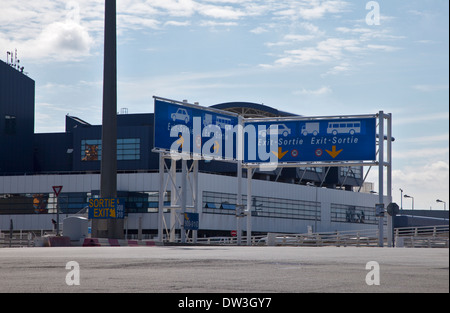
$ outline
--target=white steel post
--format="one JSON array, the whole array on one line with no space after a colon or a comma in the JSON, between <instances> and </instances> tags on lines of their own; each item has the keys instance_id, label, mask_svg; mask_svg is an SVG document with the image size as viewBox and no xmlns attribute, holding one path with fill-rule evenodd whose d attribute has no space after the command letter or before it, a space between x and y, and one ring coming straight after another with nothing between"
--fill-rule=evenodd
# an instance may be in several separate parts
<instances>
[{"instance_id":1,"label":"white steel post","mask_svg":"<svg viewBox=\"0 0 450 313\"><path fill-rule=\"evenodd\" d=\"M251 210L252 200L252 181L253 169L251 168L247 168L247 208L246 212L247 218L247 246L251 246L252 220Z\"/></svg>"},{"instance_id":2,"label":"white steel post","mask_svg":"<svg viewBox=\"0 0 450 313\"><path fill-rule=\"evenodd\" d=\"M237 245L241 246L242 241L242 229L241 220L242 198L242 161L238 159L237 168L237 181L238 179L237 186L237 192L236 213L236 219Z\"/></svg>"},{"instance_id":3,"label":"white steel post","mask_svg":"<svg viewBox=\"0 0 450 313\"><path fill-rule=\"evenodd\" d=\"M181 223L180 227L181 233L181 243L186 243L186 232L184 226L184 218L185 220L184 214L186 213L187 199L187 160L182 159L182 167L181 194Z\"/></svg>"},{"instance_id":4,"label":"white steel post","mask_svg":"<svg viewBox=\"0 0 450 313\"><path fill-rule=\"evenodd\" d=\"M170 227L169 242L175 242L176 232L176 211L175 207L177 202L177 198L178 190L176 183L177 182L176 175L176 165L177 161L173 159L171 159L171 166L169 175L170 175L172 183L171 188L171 196L170 223Z\"/></svg>"},{"instance_id":5,"label":"white steel post","mask_svg":"<svg viewBox=\"0 0 450 313\"><path fill-rule=\"evenodd\" d=\"M159 153L159 194L158 215L158 237L160 242L163 242L163 216L164 208L163 210L164 204L164 176L165 170L164 166L165 162L164 160L163 153Z\"/></svg>"},{"instance_id":6,"label":"white steel post","mask_svg":"<svg viewBox=\"0 0 450 313\"><path fill-rule=\"evenodd\" d=\"M387 192L388 202L392 204L392 115L390 112L387 117ZM388 243L388 247L393 247L393 217L388 213L387 228L388 233L387 235Z\"/></svg>"},{"instance_id":7,"label":"white steel post","mask_svg":"<svg viewBox=\"0 0 450 313\"><path fill-rule=\"evenodd\" d=\"M384 188L383 184L384 180L384 123L384 112L380 110L379 115L379 205L384 204ZM382 213L379 218L379 223L378 227L379 233L379 247L383 247L384 243L384 232L383 234L384 220Z\"/></svg>"},{"instance_id":8,"label":"white steel post","mask_svg":"<svg viewBox=\"0 0 450 313\"><path fill-rule=\"evenodd\" d=\"M198 160L194 160L193 169L193 175L194 179L193 188L193 197L195 213L199 214L199 210L201 201L198 188ZM193 244L197 243L198 231L194 229L193 234Z\"/></svg>"},{"instance_id":9,"label":"white steel post","mask_svg":"<svg viewBox=\"0 0 450 313\"><path fill-rule=\"evenodd\" d=\"M243 126L244 128L243 121L243 116L238 116L239 123L237 137L237 147L238 145L237 154L237 181L238 179L237 186L237 192L236 213L238 213L236 219L237 245L242 245L242 227L241 223L242 217L241 218L242 204L242 164L244 156L244 149Z\"/></svg>"}]
</instances>

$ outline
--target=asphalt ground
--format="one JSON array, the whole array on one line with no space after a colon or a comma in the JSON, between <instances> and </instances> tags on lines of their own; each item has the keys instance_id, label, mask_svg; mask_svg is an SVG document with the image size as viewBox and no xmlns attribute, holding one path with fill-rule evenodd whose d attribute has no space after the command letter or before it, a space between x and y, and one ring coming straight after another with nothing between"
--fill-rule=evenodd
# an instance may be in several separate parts
<instances>
[{"instance_id":1,"label":"asphalt ground","mask_svg":"<svg viewBox=\"0 0 450 313\"><path fill-rule=\"evenodd\" d=\"M449 293L449 249L376 248L354 247L282 247L166 246L162 247L94 247L42 248L0 248L0 293L189 293L223 293L232 294L245 293L399 293Z\"/></svg>"}]
</instances>

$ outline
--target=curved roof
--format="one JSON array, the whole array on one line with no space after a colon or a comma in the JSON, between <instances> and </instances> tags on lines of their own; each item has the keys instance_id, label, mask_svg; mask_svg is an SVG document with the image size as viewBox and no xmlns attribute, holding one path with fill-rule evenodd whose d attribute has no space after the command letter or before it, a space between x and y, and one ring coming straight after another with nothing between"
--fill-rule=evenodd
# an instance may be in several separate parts
<instances>
[{"instance_id":1,"label":"curved roof","mask_svg":"<svg viewBox=\"0 0 450 313\"><path fill-rule=\"evenodd\" d=\"M246 102L229 102L227 103L217 104L210 107L231 112L239 114L246 118L253 118L276 117L280 117L297 116L294 114L277 110L277 109L261 104Z\"/></svg>"}]
</instances>

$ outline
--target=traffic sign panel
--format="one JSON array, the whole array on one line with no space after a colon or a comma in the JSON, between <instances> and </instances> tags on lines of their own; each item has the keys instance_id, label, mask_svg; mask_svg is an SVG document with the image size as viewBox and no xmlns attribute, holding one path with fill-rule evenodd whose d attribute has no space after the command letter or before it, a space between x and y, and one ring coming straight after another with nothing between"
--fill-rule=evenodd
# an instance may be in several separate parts
<instances>
[{"instance_id":1,"label":"traffic sign panel","mask_svg":"<svg viewBox=\"0 0 450 313\"><path fill-rule=\"evenodd\" d=\"M184 229L187 230L198 230L199 228L199 214L197 213L184 213Z\"/></svg>"},{"instance_id":2,"label":"traffic sign panel","mask_svg":"<svg viewBox=\"0 0 450 313\"><path fill-rule=\"evenodd\" d=\"M189 159L193 157L212 158L224 160L236 160L242 158L243 164L286 163L339 162L355 161L359 162L376 160L376 115L352 116L324 117L316 118L294 117L287 119L272 118L260 119L246 119L242 118L243 124L239 126L239 116L233 113L155 97L155 131L154 148L171 153L173 157ZM243 142L241 155L240 151L238 142Z\"/></svg>"},{"instance_id":3,"label":"traffic sign panel","mask_svg":"<svg viewBox=\"0 0 450 313\"><path fill-rule=\"evenodd\" d=\"M54 186L52 187L54 192L56 196L57 197L58 197L60 193L63 188L63 186Z\"/></svg>"},{"instance_id":4,"label":"traffic sign panel","mask_svg":"<svg viewBox=\"0 0 450 313\"><path fill-rule=\"evenodd\" d=\"M93 198L89 200L89 219L124 219L125 215L125 199L113 198Z\"/></svg>"},{"instance_id":5,"label":"traffic sign panel","mask_svg":"<svg viewBox=\"0 0 450 313\"><path fill-rule=\"evenodd\" d=\"M206 157L223 158L233 159L235 156L235 147L230 145L227 152L225 141L228 137L226 135L226 128L233 129L238 123L238 118L237 114L224 111L201 107L197 105L176 102L155 97L155 129L154 148L164 150L170 152L178 152L190 155L194 154ZM235 136L231 135L229 139L233 140Z\"/></svg>"},{"instance_id":6,"label":"traffic sign panel","mask_svg":"<svg viewBox=\"0 0 450 313\"><path fill-rule=\"evenodd\" d=\"M338 118L316 120L312 118L308 120L270 121L272 120L254 122L246 120L246 128L249 124L258 130L257 142L245 141L245 163L260 163L269 162L269 159L261 159L260 154L256 154L256 158L249 157L248 150L257 145L254 149L270 151L278 156L278 162L286 163L305 162L350 161L371 161L376 160L376 117L356 118L342 116ZM278 146L278 152L274 151L269 147L274 144Z\"/></svg>"}]
</instances>

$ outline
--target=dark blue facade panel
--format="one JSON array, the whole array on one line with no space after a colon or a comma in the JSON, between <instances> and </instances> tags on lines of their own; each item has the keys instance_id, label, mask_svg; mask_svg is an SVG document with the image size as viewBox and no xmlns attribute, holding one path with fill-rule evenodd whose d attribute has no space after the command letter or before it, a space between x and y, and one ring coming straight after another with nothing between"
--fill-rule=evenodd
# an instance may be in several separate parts
<instances>
[{"instance_id":1,"label":"dark blue facade panel","mask_svg":"<svg viewBox=\"0 0 450 313\"><path fill-rule=\"evenodd\" d=\"M150 114L141 114L137 115L118 115L118 146L117 146L118 160L117 166L119 171L128 171L157 169L158 165L158 155L151 152L153 145L153 116ZM73 134L73 171L100 171L101 163L101 139L102 133L101 126L90 126L76 127L72 126L67 129Z\"/></svg>"},{"instance_id":2,"label":"dark blue facade panel","mask_svg":"<svg viewBox=\"0 0 450 313\"><path fill-rule=\"evenodd\" d=\"M27 173L33 171L33 152L34 118L35 82L31 79L0 60L0 146L2 150L0 154L0 174L17 173Z\"/></svg>"},{"instance_id":3,"label":"dark blue facade panel","mask_svg":"<svg viewBox=\"0 0 450 313\"><path fill-rule=\"evenodd\" d=\"M72 133L54 133L52 134L36 134L34 137L34 173L63 172L68 172L72 171L73 147Z\"/></svg>"},{"instance_id":4,"label":"dark blue facade panel","mask_svg":"<svg viewBox=\"0 0 450 313\"><path fill-rule=\"evenodd\" d=\"M86 140L92 141L97 140L101 140L101 126L91 126L93 127L81 128L77 128L72 131L73 137L73 171L100 171L100 161L93 158L85 161L82 160L82 153L81 146L82 140Z\"/></svg>"}]
</instances>

